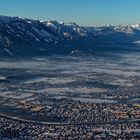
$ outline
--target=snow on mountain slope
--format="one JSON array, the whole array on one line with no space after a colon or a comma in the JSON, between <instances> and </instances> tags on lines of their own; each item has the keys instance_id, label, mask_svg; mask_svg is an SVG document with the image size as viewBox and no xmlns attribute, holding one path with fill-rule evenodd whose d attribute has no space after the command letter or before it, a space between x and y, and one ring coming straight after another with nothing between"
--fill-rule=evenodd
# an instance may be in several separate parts
<instances>
[{"instance_id":1,"label":"snow on mountain slope","mask_svg":"<svg viewBox=\"0 0 140 140\"><path fill-rule=\"evenodd\" d=\"M139 42L140 38L140 24L125 25L117 26L113 26L109 25L98 27L88 27L80 26L74 23L72 23L66 24L62 22L47 20L49 21L43 21L28 19L26 18L16 17L0 16L0 55L16 56L20 56L24 55L29 56L29 55L54 54L71 54L71 52L77 52L78 49L80 51L78 52L91 50L96 46L102 44L111 44L109 43L118 44L130 43L139 44L136 42Z\"/></svg>"}]
</instances>

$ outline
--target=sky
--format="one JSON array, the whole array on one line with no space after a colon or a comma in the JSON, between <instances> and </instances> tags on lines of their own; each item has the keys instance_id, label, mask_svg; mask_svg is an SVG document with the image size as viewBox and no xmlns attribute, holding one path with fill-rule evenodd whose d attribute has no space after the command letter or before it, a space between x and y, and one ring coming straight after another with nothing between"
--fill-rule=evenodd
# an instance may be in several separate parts
<instances>
[{"instance_id":1,"label":"sky","mask_svg":"<svg viewBox=\"0 0 140 140\"><path fill-rule=\"evenodd\" d=\"M0 0L0 15L13 16L17 16L29 18L34 19L46 20L50 19L52 20L56 20L68 23L69 22L74 22L80 25L90 26L111 24L112 25L128 24L140 22L140 0Z\"/></svg>"}]
</instances>

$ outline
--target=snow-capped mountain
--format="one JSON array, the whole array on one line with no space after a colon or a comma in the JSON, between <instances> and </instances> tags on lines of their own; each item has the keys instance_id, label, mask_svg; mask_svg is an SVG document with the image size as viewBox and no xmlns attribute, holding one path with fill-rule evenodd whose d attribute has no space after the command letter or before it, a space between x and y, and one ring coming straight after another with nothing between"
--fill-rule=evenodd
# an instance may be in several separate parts
<instances>
[{"instance_id":1,"label":"snow-capped mountain","mask_svg":"<svg viewBox=\"0 0 140 140\"><path fill-rule=\"evenodd\" d=\"M28 18L14 17L0 16L0 55L3 56L25 56L36 55L59 54L71 54L83 52L90 52L93 50L98 49L98 46L102 45L123 44L139 44L140 40L140 24L131 25L113 26L109 25L98 27L90 27L78 26L77 24L73 23L66 24L62 22L47 20L49 21L43 21L27 19Z\"/></svg>"}]
</instances>

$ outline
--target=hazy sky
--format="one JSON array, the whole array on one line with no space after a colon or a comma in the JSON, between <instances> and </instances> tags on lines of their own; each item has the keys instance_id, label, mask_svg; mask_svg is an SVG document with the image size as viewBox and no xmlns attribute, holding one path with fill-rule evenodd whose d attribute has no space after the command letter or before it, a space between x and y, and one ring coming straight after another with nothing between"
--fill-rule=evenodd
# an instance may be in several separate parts
<instances>
[{"instance_id":1,"label":"hazy sky","mask_svg":"<svg viewBox=\"0 0 140 140\"><path fill-rule=\"evenodd\" d=\"M124 24L135 23L140 22L140 0L0 0L0 15L17 16L25 17L29 18L45 20L49 19L62 21L66 22L70 22L71 21L81 25L93 25L114 24Z\"/></svg>"}]
</instances>

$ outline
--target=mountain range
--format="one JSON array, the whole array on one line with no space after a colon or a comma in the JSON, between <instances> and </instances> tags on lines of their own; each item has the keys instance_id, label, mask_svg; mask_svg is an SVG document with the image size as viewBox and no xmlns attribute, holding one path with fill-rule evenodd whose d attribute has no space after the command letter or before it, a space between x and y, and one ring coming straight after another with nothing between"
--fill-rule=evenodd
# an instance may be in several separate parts
<instances>
[{"instance_id":1,"label":"mountain range","mask_svg":"<svg viewBox=\"0 0 140 140\"><path fill-rule=\"evenodd\" d=\"M127 48L131 49L135 46L139 46L140 42L140 24L120 25L115 26L107 25L98 27L98 26L93 27L81 26L74 23L69 23L67 24L62 22L47 20L49 21L44 21L28 19L26 18L16 17L0 16L0 56L14 56L18 57L23 56L48 55L57 55L61 54L65 55L84 54L94 53L96 51L110 50L127 49Z\"/></svg>"}]
</instances>

